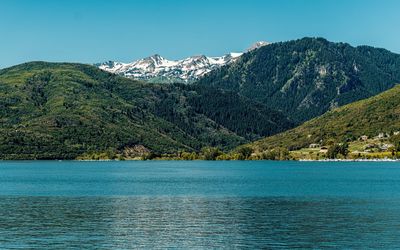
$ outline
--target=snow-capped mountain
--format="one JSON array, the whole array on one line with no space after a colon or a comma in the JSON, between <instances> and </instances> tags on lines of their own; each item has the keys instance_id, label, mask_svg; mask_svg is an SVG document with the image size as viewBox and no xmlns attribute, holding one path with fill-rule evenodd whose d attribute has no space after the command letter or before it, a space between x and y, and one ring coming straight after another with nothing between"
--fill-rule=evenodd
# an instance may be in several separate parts
<instances>
[{"instance_id":1,"label":"snow-capped mountain","mask_svg":"<svg viewBox=\"0 0 400 250\"><path fill-rule=\"evenodd\" d=\"M103 70L131 78L153 82L192 82L214 69L233 62L237 60L243 53L230 53L220 57L208 57L203 55L190 57L180 60L168 60L157 54L152 56L129 63L110 61L98 64L95 65ZM258 42L246 51L249 51L268 44L265 42Z\"/></svg>"},{"instance_id":2,"label":"snow-capped mountain","mask_svg":"<svg viewBox=\"0 0 400 250\"><path fill-rule=\"evenodd\" d=\"M101 69L113 73L125 76L126 77L154 82L178 81L189 82L193 81L216 68L236 60L243 53L231 53L220 57L194 56L186 58L182 60L169 60L164 58L157 54L131 63L125 63L110 61L96 65Z\"/></svg>"}]
</instances>

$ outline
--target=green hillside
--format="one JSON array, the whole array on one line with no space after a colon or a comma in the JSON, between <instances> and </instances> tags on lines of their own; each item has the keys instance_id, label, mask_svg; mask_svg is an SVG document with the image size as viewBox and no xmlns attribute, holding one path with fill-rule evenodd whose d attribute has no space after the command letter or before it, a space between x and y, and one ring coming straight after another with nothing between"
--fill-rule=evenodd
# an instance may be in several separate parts
<instances>
[{"instance_id":1,"label":"green hillside","mask_svg":"<svg viewBox=\"0 0 400 250\"><path fill-rule=\"evenodd\" d=\"M203 98L207 98L207 92L179 85L167 85L147 84L116 76L102 71L92 66L80 64L60 63L32 62L0 70L0 159L71 159L98 154L102 154L104 158L112 158L118 155L129 157L133 154L147 152L160 153L173 153L181 150L190 151L197 151L206 146L214 146L223 149L230 149L251 139L269 135L282 131L292 125L280 112L272 112L264 106L248 99L244 99L233 93L226 93L212 88L207 91L215 92L214 106L207 105ZM254 121L262 121L269 129L253 129L250 125ZM231 116L231 120L218 120L218 112ZM234 109L226 108L222 103L237 101ZM242 121L247 130L234 124L238 121Z\"/></svg>"},{"instance_id":2,"label":"green hillside","mask_svg":"<svg viewBox=\"0 0 400 250\"><path fill-rule=\"evenodd\" d=\"M241 56L237 62L213 71L203 78L196 84L212 86L222 89L235 91L241 95L264 104L274 110L279 110L288 115L293 120L299 124L312 118L320 115L333 108L337 107L378 94L394 86L394 84L400 82L400 55L392 53L386 50L365 46L354 47L344 43L333 43L321 38L305 38L298 40L275 43L265 46Z\"/></svg>"},{"instance_id":3,"label":"green hillside","mask_svg":"<svg viewBox=\"0 0 400 250\"><path fill-rule=\"evenodd\" d=\"M311 120L298 127L276 135L255 142L248 145L255 151L260 152L270 149L281 147L291 150L295 150L308 147L310 144L315 143L323 145L328 145L334 143L358 141L360 137L365 135L369 138L377 137L382 132L384 136L391 135L400 130L400 85L395 87L376 96L363 100L332 110L317 118Z\"/></svg>"}]
</instances>

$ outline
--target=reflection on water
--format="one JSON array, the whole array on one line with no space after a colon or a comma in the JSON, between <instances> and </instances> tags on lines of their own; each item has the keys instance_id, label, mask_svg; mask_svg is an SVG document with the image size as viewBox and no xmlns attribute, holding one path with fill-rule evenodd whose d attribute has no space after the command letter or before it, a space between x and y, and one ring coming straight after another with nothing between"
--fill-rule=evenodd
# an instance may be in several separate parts
<instances>
[{"instance_id":1,"label":"reflection on water","mask_svg":"<svg viewBox=\"0 0 400 250\"><path fill-rule=\"evenodd\" d=\"M68 249L163 248L260 248L277 247L288 248L301 247L380 248L389 248L400 247L400 202L391 200L375 200L332 198L276 198L180 197L146 196L132 197L32 197L0 196L0 248L34 248L41 249L52 248Z\"/></svg>"}]
</instances>

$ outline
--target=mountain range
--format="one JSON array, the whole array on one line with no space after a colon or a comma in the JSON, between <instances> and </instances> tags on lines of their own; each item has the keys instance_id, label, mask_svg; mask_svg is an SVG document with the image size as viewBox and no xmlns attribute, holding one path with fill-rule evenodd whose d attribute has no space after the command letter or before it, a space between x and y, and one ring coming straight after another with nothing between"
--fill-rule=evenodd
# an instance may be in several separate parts
<instances>
[{"instance_id":1,"label":"mountain range","mask_svg":"<svg viewBox=\"0 0 400 250\"><path fill-rule=\"evenodd\" d=\"M193 82L216 68L235 62L243 53L231 53L218 57L210 57L203 55L193 56L180 60L169 60L157 54L152 56L128 63L109 61L102 63L94 64L98 67L103 70L133 79L142 80L154 83L173 83L171 82L189 83ZM246 50L247 52L269 44L268 42L261 41L254 44L248 49Z\"/></svg>"},{"instance_id":2,"label":"mountain range","mask_svg":"<svg viewBox=\"0 0 400 250\"><path fill-rule=\"evenodd\" d=\"M297 40L270 44L266 46L257 46L225 64L221 64L192 82L183 80L168 84L139 81L102 70L92 65L65 63L31 62L0 70L0 159L63 159L130 158L145 154L177 154L183 151L198 152L205 147L213 147L229 151L245 143L258 150L276 146L292 149L327 138L341 140L352 133L354 137L367 133L375 133L384 126L393 130L400 130L396 111L399 104L390 98L397 99L398 88L390 89L400 82L400 55L381 49L365 46L354 47L345 43L333 43L321 38L304 38ZM155 73L156 65L168 65L169 61L157 56L140 61L136 65L148 65ZM355 102L353 108L340 107ZM355 101L366 99L361 105Z\"/></svg>"}]
</instances>

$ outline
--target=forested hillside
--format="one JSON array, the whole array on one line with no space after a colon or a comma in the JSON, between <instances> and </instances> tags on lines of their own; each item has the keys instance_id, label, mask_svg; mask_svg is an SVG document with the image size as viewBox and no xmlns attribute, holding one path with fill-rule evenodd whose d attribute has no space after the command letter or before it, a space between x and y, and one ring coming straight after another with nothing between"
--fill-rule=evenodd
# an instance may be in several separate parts
<instances>
[{"instance_id":1,"label":"forested hillside","mask_svg":"<svg viewBox=\"0 0 400 250\"><path fill-rule=\"evenodd\" d=\"M150 152L157 154L176 152L180 150L197 151L206 146L214 146L223 149L229 149L255 138L259 138L282 131L293 125L281 114L270 110L262 105L231 92L218 91L213 88L201 90L183 85L167 85L147 84L120 77L100 70L92 66L80 64L32 62L0 70L0 159L71 159L101 154L103 158L128 157Z\"/></svg>"},{"instance_id":2,"label":"forested hillside","mask_svg":"<svg viewBox=\"0 0 400 250\"><path fill-rule=\"evenodd\" d=\"M333 108L375 95L392 87L400 81L400 55L381 49L365 46L353 47L345 43L333 43L321 38L304 38L294 41L274 43L242 55L236 63L225 66L212 72L200 80L197 84L217 87L221 89L233 91L243 96L259 102L274 110L279 110L286 114L298 124L320 115Z\"/></svg>"},{"instance_id":3,"label":"forested hillside","mask_svg":"<svg viewBox=\"0 0 400 250\"><path fill-rule=\"evenodd\" d=\"M218 90L212 87L193 85L176 84L161 87L163 91L156 109L157 114L167 120L177 125L182 129L190 133L196 133L196 127L193 122L193 115L200 114L216 122L220 126L224 127L248 140L253 140L259 138L263 135L270 135L275 134L279 131L283 131L293 127L294 124L281 112L274 111L262 104L240 95L232 91ZM215 146L214 142L209 146Z\"/></svg>"}]
</instances>

